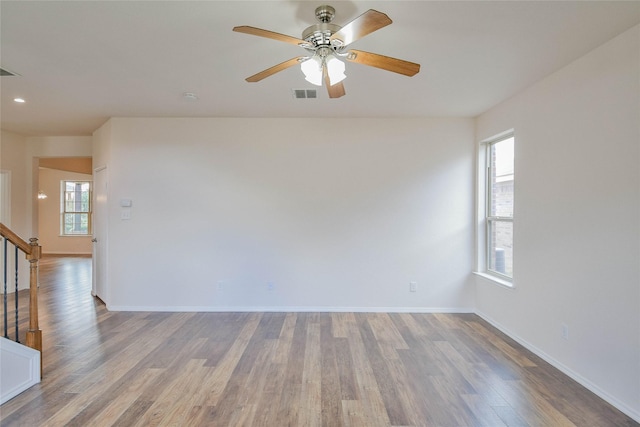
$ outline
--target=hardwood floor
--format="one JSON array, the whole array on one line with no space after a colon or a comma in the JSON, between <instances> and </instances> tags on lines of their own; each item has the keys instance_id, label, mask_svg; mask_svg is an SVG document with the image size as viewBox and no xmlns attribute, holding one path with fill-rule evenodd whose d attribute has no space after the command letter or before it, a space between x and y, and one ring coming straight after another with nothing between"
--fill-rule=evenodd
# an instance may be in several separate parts
<instances>
[{"instance_id":1,"label":"hardwood floor","mask_svg":"<svg viewBox=\"0 0 640 427\"><path fill-rule=\"evenodd\" d=\"M427 426L639 426L635 422L528 351L473 314L300 313L174 313L108 312L99 300L91 297L91 260L87 258L43 258L40 273L40 320L44 338L44 380L0 407L1 426Z\"/></svg>"}]
</instances>

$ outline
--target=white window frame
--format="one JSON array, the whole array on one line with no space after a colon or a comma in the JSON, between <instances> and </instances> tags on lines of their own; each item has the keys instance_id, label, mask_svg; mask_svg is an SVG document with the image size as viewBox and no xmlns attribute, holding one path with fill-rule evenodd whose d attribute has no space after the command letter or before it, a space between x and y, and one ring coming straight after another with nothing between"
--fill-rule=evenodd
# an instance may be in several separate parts
<instances>
[{"instance_id":1,"label":"white window frame","mask_svg":"<svg viewBox=\"0 0 640 427\"><path fill-rule=\"evenodd\" d=\"M60 235L66 237L83 237L92 235L92 202L93 183L89 180L75 180L69 179L61 181L61 203L60 226ZM88 183L89 185L88 198L89 196L88 203L89 203L87 212L81 211L76 212L74 211L66 211L66 202L65 198L66 194L66 184L70 182L77 183ZM86 214L88 219L87 233L65 233L65 215L70 214L77 214Z\"/></svg>"},{"instance_id":2,"label":"white window frame","mask_svg":"<svg viewBox=\"0 0 640 427\"><path fill-rule=\"evenodd\" d=\"M475 273L488 279L493 282L510 288L514 288L514 278L491 269L490 268L491 238L490 240L491 223L504 222L514 223L515 211L512 217L491 216L491 195L492 195L490 183L491 177L491 162L490 151L492 146L497 143L510 138L515 138L514 130L510 129L480 142L478 151L477 198L477 231L476 238L477 242L476 247L477 255Z\"/></svg>"}]
</instances>

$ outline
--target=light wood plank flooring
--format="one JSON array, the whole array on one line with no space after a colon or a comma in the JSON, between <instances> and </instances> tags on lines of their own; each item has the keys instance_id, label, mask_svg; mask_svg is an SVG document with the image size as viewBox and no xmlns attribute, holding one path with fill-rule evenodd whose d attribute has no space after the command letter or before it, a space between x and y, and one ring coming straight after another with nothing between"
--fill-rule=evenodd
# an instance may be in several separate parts
<instances>
[{"instance_id":1,"label":"light wood plank flooring","mask_svg":"<svg viewBox=\"0 0 640 427\"><path fill-rule=\"evenodd\" d=\"M44 339L44 380L0 407L1 426L429 426L639 426L635 422L529 352L473 314L302 313L172 313L108 312L100 301L90 296L91 264L90 258L44 258L41 263L40 316Z\"/></svg>"}]
</instances>

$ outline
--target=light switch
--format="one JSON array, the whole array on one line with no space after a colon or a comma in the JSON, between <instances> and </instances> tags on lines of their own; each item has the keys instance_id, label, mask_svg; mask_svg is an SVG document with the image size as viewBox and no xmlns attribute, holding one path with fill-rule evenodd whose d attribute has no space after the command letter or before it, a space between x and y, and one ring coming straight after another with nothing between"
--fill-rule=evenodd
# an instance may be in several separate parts
<instances>
[{"instance_id":1,"label":"light switch","mask_svg":"<svg viewBox=\"0 0 640 427\"><path fill-rule=\"evenodd\" d=\"M127 220L131 219L131 211L128 209L123 209L121 212L121 220Z\"/></svg>"}]
</instances>

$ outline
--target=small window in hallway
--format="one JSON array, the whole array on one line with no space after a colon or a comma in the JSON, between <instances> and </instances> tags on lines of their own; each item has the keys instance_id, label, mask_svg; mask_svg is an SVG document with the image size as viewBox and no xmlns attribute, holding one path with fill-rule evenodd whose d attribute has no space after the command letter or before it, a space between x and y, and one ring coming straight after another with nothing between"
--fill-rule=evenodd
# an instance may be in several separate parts
<instances>
[{"instance_id":1,"label":"small window in hallway","mask_svg":"<svg viewBox=\"0 0 640 427\"><path fill-rule=\"evenodd\" d=\"M91 235L91 182L87 181L62 181L61 220L61 235Z\"/></svg>"}]
</instances>

